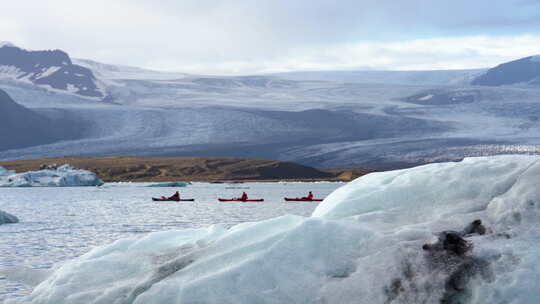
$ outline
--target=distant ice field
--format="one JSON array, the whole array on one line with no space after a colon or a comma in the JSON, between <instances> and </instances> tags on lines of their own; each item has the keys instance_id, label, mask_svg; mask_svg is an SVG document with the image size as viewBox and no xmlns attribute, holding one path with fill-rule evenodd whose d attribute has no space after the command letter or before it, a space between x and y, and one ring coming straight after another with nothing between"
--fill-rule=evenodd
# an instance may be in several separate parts
<instances>
[{"instance_id":1,"label":"distant ice field","mask_svg":"<svg viewBox=\"0 0 540 304\"><path fill-rule=\"evenodd\" d=\"M149 232L204 227L217 223L232 226L239 223L263 220L286 214L310 216L318 203L306 202L283 202L283 196L295 197L305 195L311 190L318 197L324 197L345 183L263 183L221 184L195 183L185 188L160 188L146 187L148 183L105 184L101 187L48 188L0 188L0 209L16 215L21 223L0 225L0 301L29 293L29 289L24 285L7 280L2 272L6 267L48 269L56 263L65 261L88 252L93 247L110 243L121 238L145 235ZM217 197L239 197L244 190L253 198L266 198L264 203L218 203ZM152 202L151 197L173 194L176 189L180 191L183 198L195 198L196 202Z\"/></svg>"},{"instance_id":2,"label":"distant ice field","mask_svg":"<svg viewBox=\"0 0 540 304\"><path fill-rule=\"evenodd\" d=\"M382 169L459 159L468 156L491 155L511 153L538 154L540 123L540 91L537 86L516 86L485 87L468 85L469 81L482 70L444 71L387 71L313 72L229 77L163 73L132 68L107 65L82 60L81 64L95 71L108 97L100 101L7 79L0 80L0 89L5 90L16 102L51 118L69 118L81 135L56 142L9 150L0 143L0 160L68 156L111 156L115 155L174 156L254 157L296 162L305 165L335 167L353 166Z\"/></svg>"}]
</instances>

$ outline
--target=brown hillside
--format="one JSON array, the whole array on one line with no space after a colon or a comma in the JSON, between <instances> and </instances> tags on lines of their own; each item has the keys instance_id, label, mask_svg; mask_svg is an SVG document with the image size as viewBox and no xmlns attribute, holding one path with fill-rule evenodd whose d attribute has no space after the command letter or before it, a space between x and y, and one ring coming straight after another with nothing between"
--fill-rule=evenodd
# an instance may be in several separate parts
<instances>
[{"instance_id":1,"label":"brown hillside","mask_svg":"<svg viewBox=\"0 0 540 304\"><path fill-rule=\"evenodd\" d=\"M89 170L96 173L103 181L224 181L296 180L308 181L315 180L346 180L356 174L350 174L341 175L342 172L327 172L313 168L293 163L259 159L235 158L185 157L132 157L106 157L84 158L74 157L24 160L6 161L0 162L0 166L19 172L39 169L41 164L63 164L68 163L76 167Z\"/></svg>"}]
</instances>

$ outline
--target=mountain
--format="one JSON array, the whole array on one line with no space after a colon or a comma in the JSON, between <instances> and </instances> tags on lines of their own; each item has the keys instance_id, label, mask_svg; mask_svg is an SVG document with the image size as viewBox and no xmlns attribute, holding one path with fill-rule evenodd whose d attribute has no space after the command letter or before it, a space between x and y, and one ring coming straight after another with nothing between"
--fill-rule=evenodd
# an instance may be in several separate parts
<instances>
[{"instance_id":1,"label":"mountain","mask_svg":"<svg viewBox=\"0 0 540 304\"><path fill-rule=\"evenodd\" d=\"M471 83L472 85L489 86L496 86L518 84L540 85L540 56L530 56L524 58L501 64L495 67L490 69L485 73L474 79Z\"/></svg>"},{"instance_id":2,"label":"mountain","mask_svg":"<svg viewBox=\"0 0 540 304\"><path fill-rule=\"evenodd\" d=\"M91 70L79 65L73 64L68 54L63 51L59 50L31 51L20 48L8 43L0 44L0 77L14 79L22 81L27 81L39 86L71 92L82 96L104 98L104 93L99 87L98 82Z\"/></svg>"},{"instance_id":3,"label":"mountain","mask_svg":"<svg viewBox=\"0 0 540 304\"><path fill-rule=\"evenodd\" d=\"M64 118L56 119L52 119L28 109L14 102L8 94L4 91L0 89L0 122L2 126L0 129L0 151L12 149L46 144L65 139L72 139L78 136L78 129L68 120Z\"/></svg>"},{"instance_id":4,"label":"mountain","mask_svg":"<svg viewBox=\"0 0 540 304\"><path fill-rule=\"evenodd\" d=\"M90 60L74 59L74 63L90 70L107 93L106 103L60 90L48 90L29 82L0 79L0 89L4 89L20 104L50 118L52 113L69 120L79 132L75 139L0 152L0 160L70 156L119 156L124 155L169 157L184 156L261 158L292 162L319 167L345 167L388 169L446 160L456 160L468 156L516 153L540 154L540 103L540 86L488 86L470 85L471 80L487 70L437 71L364 71L348 72L322 71L265 75L231 76L199 75L153 71L139 68L104 64Z\"/></svg>"}]
</instances>

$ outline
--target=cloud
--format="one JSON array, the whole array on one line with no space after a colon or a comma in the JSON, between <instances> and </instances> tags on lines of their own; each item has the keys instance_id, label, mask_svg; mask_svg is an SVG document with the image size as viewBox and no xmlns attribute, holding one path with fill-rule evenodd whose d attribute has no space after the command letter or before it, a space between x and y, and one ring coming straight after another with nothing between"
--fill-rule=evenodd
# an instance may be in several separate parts
<instances>
[{"instance_id":1,"label":"cloud","mask_svg":"<svg viewBox=\"0 0 540 304\"><path fill-rule=\"evenodd\" d=\"M540 53L540 35L521 35L519 36L475 36L434 38L394 41L371 41L355 43L346 43L329 46L313 47L301 47L288 50L286 56L267 57L255 55L249 60L229 60L225 59L210 65L205 62L194 62L173 60L167 61L163 58L151 62L151 66L160 69L170 68L190 72L200 72L214 74L237 74L281 72L299 70L353 70L357 69L386 70L419 70L442 69L470 69L491 67L504 62Z\"/></svg>"},{"instance_id":2,"label":"cloud","mask_svg":"<svg viewBox=\"0 0 540 304\"><path fill-rule=\"evenodd\" d=\"M527 55L522 50L539 53L535 40L539 33L538 2L526 0L461 0L447 1L415 0L401 1L379 0L342 0L338 2L329 0L262 0L254 1L232 0L198 0L184 1L172 0L150 1L143 0L89 1L51 0L47 1L31 1L32 7L28 5L29 1L10 1L3 4L3 17L0 23L0 40L8 40L27 48L38 49L61 48L75 57L87 58L105 62L195 73L243 74L280 70L311 69L351 69L363 67L391 69L446 68L489 66L520 54ZM524 43L517 51L512 41Z\"/></svg>"}]
</instances>

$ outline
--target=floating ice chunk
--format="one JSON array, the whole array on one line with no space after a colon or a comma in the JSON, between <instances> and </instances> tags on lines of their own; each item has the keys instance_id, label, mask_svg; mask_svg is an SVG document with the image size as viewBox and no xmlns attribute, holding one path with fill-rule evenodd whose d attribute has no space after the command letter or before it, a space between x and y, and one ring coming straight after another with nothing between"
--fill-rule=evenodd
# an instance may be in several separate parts
<instances>
[{"instance_id":1,"label":"floating ice chunk","mask_svg":"<svg viewBox=\"0 0 540 304\"><path fill-rule=\"evenodd\" d=\"M84 186L95 186L102 185L103 181L98 178L96 174L86 170L78 169L67 164L54 169L47 169L36 171L32 171L21 173L15 173L12 171L7 173L0 171L0 187L47 187Z\"/></svg>"},{"instance_id":2,"label":"floating ice chunk","mask_svg":"<svg viewBox=\"0 0 540 304\"><path fill-rule=\"evenodd\" d=\"M191 183L185 182L167 182L165 183L157 183L149 185L147 186L150 187L185 187Z\"/></svg>"},{"instance_id":3,"label":"floating ice chunk","mask_svg":"<svg viewBox=\"0 0 540 304\"><path fill-rule=\"evenodd\" d=\"M6 212L0 210L0 225L4 224L15 223L19 222L18 218L17 217Z\"/></svg>"},{"instance_id":4,"label":"floating ice chunk","mask_svg":"<svg viewBox=\"0 0 540 304\"><path fill-rule=\"evenodd\" d=\"M8 170L3 167L0 166L0 177L15 174L15 171L13 170Z\"/></svg>"},{"instance_id":5,"label":"floating ice chunk","mask_svg":"<svg viewBox=\"0 0 540 304\"><path fill-rule=\"evenodd\" d=\"M105 247L97 248L85 255L61 266L55 273L37 287L23 303L236 303L307 303L316 301L317 295L313 290L318 290L330 278L343 278L355 270L353 259L360 251L361 244L372 237L371 233L362 231L352 223L341 223L317 219L308 219L296 216L285 216L261 222L241 224L229 230L219 226L214 226L204 229L152 233L141 239L123 239Z\"/></svg>"}]
</instances>

